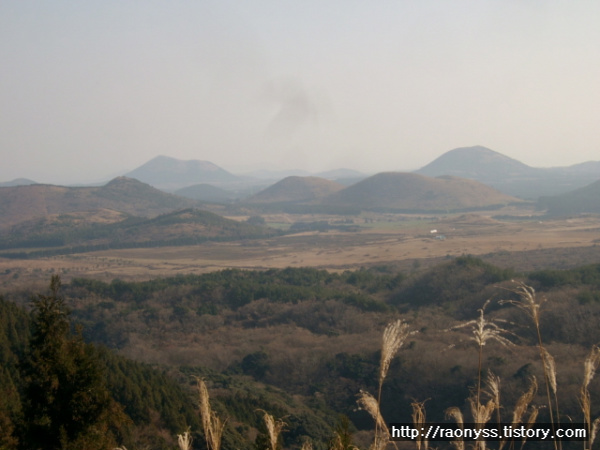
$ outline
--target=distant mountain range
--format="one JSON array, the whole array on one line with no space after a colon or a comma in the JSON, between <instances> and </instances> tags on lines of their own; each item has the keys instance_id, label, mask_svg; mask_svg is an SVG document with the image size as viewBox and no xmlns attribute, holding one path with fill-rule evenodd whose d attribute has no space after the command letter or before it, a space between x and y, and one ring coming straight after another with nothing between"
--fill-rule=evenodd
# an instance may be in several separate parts
<instances>
[{"instance_id":1,"label":"distant mountain range","mask_svg":"<svg viewBox=\"0 0 600 450\"><path fill-rule=\"evenodd\" d=\"M412 211L453 211L485 208L521 202L518 198L509 196L479 182L456 177L440 177L434 178L412 173L389 172L374 175L348 187L331 181L316 177L288 177L247 199L244 205L270 205L285 209L286 205L292 207L289 211L297 210L297 205L305 205L304 211L333 212L343 209L356 211L365 210Z\"/></svg>"},{"instance_id":2,"label":"distant mountain range","mask_svg":"<svg viewBox=\"0 0 600 450\"><path fill-rule=\"evenodd\" d=\"M199 209L207 207L206 202L229 204L215 206L213 210L226 210L246 214L274 211L345 214L368 210L399 212L451 212L496 208L504 205L523 202L522 198L535 198L534 193L559 191L559 195L542 195L537 204L551 215L569 215L585 213L600 213L600 162L589 162L565 168L536 169L482 146L451 150L415 173L386 172L360 179L360 173L343 170L323 174L332 177L357 175L360 181L348 185L322 177L308 176L289 176L265 187L265 180L249 180L232 174L211 163L203 161L182 161L162 156L129 173L162 186L175 186L178 182L193 183L176 191L178 195L167 193L137 179L117 177L103 186L71 187L37 184L30 180L17 179L0 188L0 250L18 256L25 247L46 254L134 246L187 245L208 240L226 240L270 236L278 232L268 228L230 220ZM506 193L514 192L521 198Z\"/></svg>"},{"instance_id":3,"label":"distant mountain range","mask_svg":"<svg viewBox=\"0 0 600 450\"><path fill-rule=\"evenodd\" d=\"M118 202L123 193L120 187L112 197L110 193L115 184L124 183L125 178L113 180L105 186L81 187L69 192L70 203L65 202L62 207L75 211L81 207L114 209L135 215L155 215L178 208L193 207L202 202L229 204L303 204L315 206L350 205L357 208L374 207L404 209L458 209L494 204L494 194L480 186L469 194L470 185L463 180L477 181L509 196L529 200L560 195L582 188L600 180L600 161L593 161L560 168L534 168L481 145L450 150L408 177L408 173L380 174L370 177L356 171L345 169L322 172L316 176L303 171L259 172L238 176L210 162L195 160L184 161L166 156L156 157L127 174L127 179L133 178L141 182L136 185L129 181L128 188L140 198L128 206L114 208L105 202L111 199ZM34 211L52 213L69 188L34 184L33 180L17 179L0 186L21 186L22 191L1 191L0 206L0 227L12 217L12 223L29 218ZM177 197L160 197L165 192L177 193ZM162 190L150 194L147 188L151 187ZM450 189L445 197L439 190ZM498 199L499 204L514 200ZM486 199L475 199L484 192ZM16 200L17 193L26 200ZM426 197L425 192L430 192L431 199ZM470 194L473 200L465 199ZM374 194L367 194L370 188Z\"/></svg>"},{"instance_id":4,"label":"distant mountain range","mask_svg":"<svg viewBox=\"0 0 600 450\"><path fill-rule=\"evenodd\" d=\"M529 200L535 200L542 196L558 195L590 184L600 178L600 160L578 164L568 167L546 168L535 168L483 146L474 146L452 149L414 173L430 177L451 176L475 180L492 187L506 194ZM249 173L242 176L233 174L207 161L183 161L161 155L125 175L167 191L174 191L194 185L211 185L227 192L209 192L206 186L180 192L185 196L202 200L230 202L234 198L240 200L257 192L257 188L264 188L290 176L303 177L313 176L334 181L349 186L367 178L366 174L348 169L341 169L313 174L301 170L273 171L264 170Z\"/></svg>"},{"instance_id":5,"label":"distant mountain range","mask_svg":"<svg viewBox=\"0 0 600 450\"><path fill-rule=\"evenodd\" d=\"M557 195L589 184L600 179L600 162L588 162L568 167L550 168L534 168L502 154L481 146L476 146L455 149L445 153L431 163L416 171L416 173L433 177L444 175L449 175L476 180L493 187L507 194L530 200L534 200L541 196Z\"/></svg>"},{"instance_id":6,"label":"distant mountain range","mask_svg":"<svg viewBox=\"0 0 600 450\"><path fill-rule=\"evenodd\" d=\"M600 161L590 161L566 167L544 168L535 168L483 146L454 148L413 173L434 177L447 175L479 181L509 195L535 201L538 197L558 195L586 186L600 179ZM175 192L186 197L203 201L227 203L247 198L289 176L323 178L348 186L365 179L369 175L350 169L338 169L314 174L300 170L273 171L265 170L251 172L243 175L236 175L208 161L192 160L185 161L166 156L158 156L124 175L129 178L133 178L167 192ZM0 186L12 186L34 184L33 180L18 179L0 184ZM212 189L206 185L223 190Z\"/></svg>"}]
</instances>

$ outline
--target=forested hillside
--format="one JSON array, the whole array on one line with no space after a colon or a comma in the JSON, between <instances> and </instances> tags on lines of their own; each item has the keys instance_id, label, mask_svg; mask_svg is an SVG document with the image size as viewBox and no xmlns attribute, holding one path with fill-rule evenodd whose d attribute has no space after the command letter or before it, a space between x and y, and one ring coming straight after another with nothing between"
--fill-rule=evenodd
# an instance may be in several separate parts
<instances>
[{"instance_id":1,"label":"forested hillside","mask_svg":"<svg viewBox=\"0 0 600 450\"><path fill-rule=\"evenodd\" d=\"M175 434L184 432L188 426L199 429L199 421L195 408L195 402L188 392L162 369L157 370L148 365L123 358L105 348L84 343L78 331L72 330L67 309L60 293L60 279L54 276L49 295L38 295L32 299L32 314L0 297L0 449L30 448L103 449L118 445L149 445L155 448L172 448Z\"/></svg>"},{"instance_id":2,"label":"forested hillside","mask_svg":"<svg viewBox=\"0 0 600 450\"><path fill-rule=\"evenodd\" d=\"M211 212L195 209L185 209L159 215L150 219L142 217L122 217L110 223L96 223L79 219L78 214L66 214L43 218L19 224L6 233L0 233L0 257L17 258L39 257L118 248L140 248L193 245L209 241L229 241L243 239L263 238L280 234L276 230L263 226L259 226L227 219Z\"/></svg>"},{"instance_id":3,"label":"forested hillside","mask_svg":"<svg viewBox=\"0 0 600 450\"><path fill-rule=\"evenodd\" d=\"M194 448L204 448L201 426L192 410L196 400L194 376L206 379L218 416L228 419L224 434L224 449L263 447L265 433L261 410L286 421L282 444L284 448L298 448L308 438L318 450L329 447L336 430L345 427L345 436L362 449L369 446L374 423L368 412L357 407L357 394L361 391L377 394L380 379L381 335L386 325L401 318L410 332L389 367L381 393L381 413L387 422L411 422L412 403L426 401L428 421L444 421L444 411L453 405L468 412L467 400L478 384L478 365L484 378L489 370L501 380L502 416L509 422L514 406L536 377L539 387L529 408L538 408L538 422L549 421L544 384L545 366L540 360L538 335L529 315L513 303L522 302L523 286L533 286L539 307L540 340L555 362L560 418L582 423L581 394L585 358L600 340L600 264L568 270L548 270L519 274L465 255L426 270L399 273L386 266L335 273L310 268L257 271L226 270L203 275L189 275L139 282L114 281L106 283L90 279L76 279L62 288L66 306L72 310L71 320L80 326L84 340L113 349L89 351L102 370L115 405L120 405L130 431L114 434L114 439L140 439L156 448L190 425L195 437ZM7 448L17 448L26 412L26 381L16 360L31 354L29 327L31 317L13 303L28 305L32 292L6 291L3 307L2 353L6 394L0 413ZM483 327L498 326L505 341L492 339L479 352L475 332L484 319ZM589 383L591 418L600 415L600 387L596 378ZM76 332L68 338L79 342Z\"/></svg>"}]
</instances>

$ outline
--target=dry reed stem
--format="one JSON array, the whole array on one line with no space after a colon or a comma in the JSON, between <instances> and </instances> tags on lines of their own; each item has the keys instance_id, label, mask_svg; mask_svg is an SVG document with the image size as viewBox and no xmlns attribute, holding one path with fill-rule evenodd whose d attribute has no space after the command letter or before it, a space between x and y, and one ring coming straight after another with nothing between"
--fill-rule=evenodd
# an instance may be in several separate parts
<instances>
[{"instance_id":1,"label":"dry reed stem","mask_svg":"<svg viewBox=\"0 0 600 450\"><path fill-rule=\"evenodd\" d=\"M384 331L382 339L381 358L380 364L379 381L380 386L382 385L387 373L391 362L399 348L403 345L407 337L411 334L408 330L409 325L400 319L387 325Z\"/></svg>"},{"instance_id":2,"label":"dry reed stem","mask_svg":"<svg viewBox=\"0 0 600 450\"><path fill-rule=\"evenodd\" d=\"M474 422L482 425L487 423L491 418L491 416L496 407L495 402L491 399L485 404L478 404L475 398L471 397L468 400L471 412Z\"/></svg>"},{"instance_id":3,"label":"dry reed stem","mask_svg":"<svg viewBox=\"0 0 600 450\"><path fill-rule=\"evenodd\" d=\"M539 412L539 408L535 406L533 406L530 414L527 420L526 425L526 429L530 429L534 424L537 419L537 417ZM527 440L526 436L525 435L522 439L521 445L520 449L523 449Z\"/></svg>"},{"instance_id":4,"label":"dry reed stem","mask_svg":"<svg viewBox=\"0 0 600 450\"><path fill-rule=\"evenodd\" d=\"M479 318L465 322L446 331L470 327L473 335L470 339L477 343L479 352L478 357L478 375L476 399L476 403L480 404L481 384L481 377L483 353L483 347L489 341L493 340L504 346L510 346L514 344L503 335L512 333L506 330L492 320L486 320L484 313L485 309L490 302L489 298L479 310Z\"/></svg>"},{"instance_id":5,"label":"dry reed stem","mask_svg":"<svg viewBox=\"0 0 600 450\"><path fill-rule=\"evenodd\" d=\"M549 383L553 393L556 395L557 391L556 370L555 361L551 354L544 348L542 346L542 351L544 356L543 361L546 370L548 374Z\"/></svg>"},{"instance_id":6,"label":"dry reed stem","mask_svg":"<svg viewBox=\"0 0 600 450\"><path fill-rule=\"evenodd\" d=\"M381 396L383 383L386 377L392 360L399 349L403 344L408 336L412 334L409 330L409 325L400 319L387 325L383 333L382 340L381 355L379 375L379 380L377 400L378 409L381 402ZM389 434L386 438L384 442L379 442L384 430L387 435L387 428L384 423L385 428L381 427L380 422L376 420L374 447L378 448L381 445L386 445L389 439Z\"/></svg>"},{"instance_id":7,"label":"dry reed stem","mask_svg":"<svg viewBox=\"0 0 600 450\"><path fill-rule=\"evenodd\" d=\"M538 387L537 380L535 376L531 376L531 383L529 389L523 394L519 398L517 402L513 411L513 415L512 422L513 426L521 423L523 415L527 410L537 391Z\"/></svg>"},{"instance_id":8,"label":"dry reed stem","mask_svg":"<svg viewBox=\"0 0 600 450\"><path fill-rule=\"evenodd\" d=\"M270 450L277 450L278 446L279 437L282 431L286 424L283 420L279 419L275 420L273 416L269 414L265 411L263 411L264 415L264 419L268 434L269 438Z\"/></svg>"},{"instance_id":9,"label":"dry reed stem","mask_svg":"<svg viewBox=\"0 0 600 450\"><path fill-rule=\"evenodd\" d=\"M589 390L589 386L593 378L600 363L600 348L594 345L584 362L584 375L582 385L580 389L580 403L587 429L589 438L588 442L588 449L591 449L592 445L597 433L598 423L599 418L598 418L592 422L591 415L591 398Z\"/></svg>"},{"instance_id":10,"label":"dry reed stem","mask_svg":"<svg viewBox=\"0 0 600 450\"><path fill-rule=\"evenodd\" d=\"M589 442L589 446L590 450L591 450L593 444L597 435L599 426L600 426L600 417L599 417L594 420L594 421L592 425Z\"/></svg>"},{"instance_id":11,"label":"dry reed stem","mask_svg":"<svg viewBox=\"0 0 600 450\"><path fill-rule=\"evenodd\" d=\"M590 352L584 363L584 379L583 384L585 387L587 389L591 381L595 375L595 373L600 363L600 349L598 346L594 346Z\"/></svg>"},{"instance_id":12,"label":"dry reed stem","mask_svg":"<svg viewBox=\"0 0 600 450\"><path fill-rule=\"evenodd\" d=\"M445 417L448 421L448 419L454 419L457 424L461 430L464 428L464 419L462 413L459 408L455 407L450 407L445 412ZM451 445L452 445L458 450L465 450L465 444L463 439L458 439L451 441Z\"/></svg>"},{"instance_id":13,"label":"dry reed stem","mask_svg":"<svg viewBox=\"0 0 600 450\"><path fill-rule=\"evenodd\" d=\"M560 416L558 399L557 394L557 387L556 368L555 361L552 355L543 347L541 349L543 356L544 371L547 376L548 381L554 397L555 409L556 415L557 425L560 425Z\"/></svg>"},{"instance_id":14,"label":"dry reed stem","mask_svg":"<svg viewBox=\"0 0 600 450\"><path fill-rule=\"evenodd\" d=\"M552 383L551 379L552 375L549 370L551 366L547 359L545 350L542 341L540 327L540 312L541 306L548 300L543 296L537 296L534 288L519 281L516 288L509 290L518 295L520 300L506 300L500 301L500 304L511 304L526 312L532 320L536 329L538 343L538 347L543 367L548 410L553 434L555 430L554 414L550 392ZM555 394L555 407L557 416L559 417L559 405ZM561 448L560 441L554 440L554 446L555 450Z\"/></svg>"},{"instance_id":15,"label":"dry reed stem","mask_svg":"<svg viewBox=\"0 0 600 450\"><path fill-rule=\"evenodd\" d=\"M488 388L488 391L485 391L491 398L494 401L497 414L497 422L501 424L500 409L500 377L494 374L488 370L488 374L486 380L486 384Z\"/></svg>"},{"instance_id":16,"label":"dry reed stem","mask_svg":"<svg viewBox=\"0 0 600 450\"><path fill-rule=\"evenodd\" d=\"M311 441L307 440L305 440L302 445L301 448L301 450L313 450L313 445ZM339 438L339 435L338 436ZM341 443L341 440L340 441Z\"/></svg>"},{"instance_id":17,"label":"dry reed stem","mask_svg":"<svg viewBox=\"0 0 600 450\"><path fill-rule=\"evenodd\" d=\"M487 300L482 307L483 308L478 309L479 315L478 319L468 321L444 331L450 331L468 327L470 327L473 335L470 339L476 342L478 346L482 347L489 341L494 340L504 346L509 346L514 344L502 335L507 334L512 334L512 333L504 329L494 321L485 319L484 312L491 300Z\"/></svg>"},{"instance_id":18,"label":"dry reed stem","mask_svg":"<svg viewBox=\"0 0 600 450\"><path fill-rule=\"evenodd\" d=\"M500 304L511 304L526 312L532 319L535 323L539 323L540 307L548 300L544 297L538 297L535 292L534 288L518 281L516 288L508 290L519 296L519 300L504 300L500 301Z\"/></svg>"},{"instance_id":19,"label":"dry reed stem","mask_svg":"<svg viewBox=\"0 0 600 450\"><path fill-rule=\"evenodd\" d=\"M192 448L192 439L191 434L189 429L182 434L178 434L178 445L180 450L191 450Z\"/></svg>"},{"instance_id":20,"label":"dry reed stem","mask_svg":"<svg viewBox=\"0 0 600 450\"><path fill-rule=\"evenodd\" d=\"M208 390L204 381L200 378L196 378L199 390L200 406L200 413L204 432L208 450L220 450L223 432L225 425L211 408Z\"/></svg>"},{"instance_id":21,"label":"dry reed stem","mask_svg":"<svg viewBox=\"0 0 600 450\"><path fill-rule=\"evenodd\" d=\"M425 424L426 420L425 407L425 402L411 402L412 412L411 416L413 423L413 427L418 430L422 429ZM417 449L419 450L422 448L426 450L428 447L428 440L419 433L415 441Z\"/></svg>"},{"instance_id":22,"label":"dry reed stem","mask_svg":"<svg viewBox=\"0 0 600 450\"><path fill-rule=\"evenodd\" d=\"M346 450L343 445L341 435L337 432L335 432L334 437L331 442L329 446L329 450Z\"/></svg>"},{"instance_id":23,"label":"dry reed stem","mask_svg":"<svg viewBox=\"0 0 600 450\"><path fill-rule=\"evenodd\" d=\"M371 447L372 450L381 450L385 448L389 441L389 432L385 421L381 414L378 401L369 393L361 390L357 402L359 404L360 408L365 410L372 416L375 421L376 426L375 429L375 434L373 443Z\"/></svg>"},{"instance_id":24,"label":"dry reed stem","mask_svg":"<svg viewBox=\"0 0 600 450\"><path fill-rule=\"evenodd\" d=\"M535 377L532 377L529 389L523 394L519 398L513 411L513 421L512 423L513 427L520 424L523 416L529 407L530 402L533 400L537 391L537 382ZM539 410L538 408L534 406L527 420L527 428L531 427L537 418ZM498 450L501 450L506 444L508 440L504 439L499 442Z\"/></svg>"}]
</instances>

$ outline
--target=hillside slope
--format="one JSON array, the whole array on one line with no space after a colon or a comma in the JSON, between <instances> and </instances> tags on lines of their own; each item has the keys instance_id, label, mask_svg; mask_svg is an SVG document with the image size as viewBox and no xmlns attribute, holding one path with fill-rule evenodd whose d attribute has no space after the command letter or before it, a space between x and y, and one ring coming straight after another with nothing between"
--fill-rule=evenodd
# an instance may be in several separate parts
<instances>
[{"instance_id":1,"label":"hillside slope","mask_svg":"<svg viewBox=\"0 0 600 450\"><path fill-rule=\"evenodd\" d=\"M195 201L167 194L139 181L123 177L119 177L100 187L67 187L51 185L35 185L0 188L0 229L8 227L25 221L43 217L54 214L59 214L106 209L132 215L150 217L178 209L188 208L199 205Z\"/></svg>"},{"instance_id":2,"label":"hillside slope","mask_svg":"<svg viewBox=\"0 0 600 450\"><path fill-rule=\"evenodd\" d=\"M309 177L289 176L247 199L246 203L274 203L297 202L304 202L327 196L342 189L343 185L333 181L317 177Z\"/></svg>"},{"instance_id":3,"label":"hillside slope","mask_svg":"<svg viewBox=\"0 0 600 450\"><path fill-rule=\"evenodd\" d=\"M600 180L584 187L561 195L549 197L541 197L538 202L540 209L547 209L547 214L553 216L569 215L591 213L600 214Z\"/></svg>"},{"instance_id":4,"label":"hillside slope","mask_svg":"<svg viewBox=\"0 0 600 450\"><path fill-rule=\"evenodd\" d=\"M234 193L207 183L200 183L176 190L174 194L187 198L205 202L226 203L232 201L235 197Z\"/></svg>"},{"instance_id":5,"label":"hillside slope","mask_svg":"<svg viewBox=\"0 0 600 450\"><path fill-rule=\"evenodd\" d=\"M476 181L453 177L444 177L432 178L413 173L386 172L377 174L327 197L320 202L326 205L334 205L364 209L381 209L415 211L445 211L484 208L520 201L515 198L504 194L490 187Z\"/></svg>"},{"instance_id":6,"label":"hillside slope","mask_svg":"<svg viewBox=\"0 0 600 450\"><path fill-rule=\"evenodd\" d=\"M0 249L5 250L1 255L5 257L20 258L76 253L115 248L129 248L192 245L208 241L224 241L265 237L276 234L275 230L268 228L230 220L213 213L196 209L184 209L150 218L121 216L113 211L100 211L91 213L96 218L103 218L103 221L90 222L88 214L70 214L55 215L22 223L5 233L0 233Z\"/></svg>"},{"instance_id":7,"label":"hillside slope","mask_svg":"<svg viewBox=\"0 0 600 450\"><path fill-rule=\"evenodd\" d=\"M433 177L447 175L462 177L479 181L510 195L533 200L541 196L558 195L584 186L600 178L600 163L594 161L568 167L542 168L531 167L521 162L485 147L479 146L452 149L414 173Z\"/></svg>"}]
</instances>

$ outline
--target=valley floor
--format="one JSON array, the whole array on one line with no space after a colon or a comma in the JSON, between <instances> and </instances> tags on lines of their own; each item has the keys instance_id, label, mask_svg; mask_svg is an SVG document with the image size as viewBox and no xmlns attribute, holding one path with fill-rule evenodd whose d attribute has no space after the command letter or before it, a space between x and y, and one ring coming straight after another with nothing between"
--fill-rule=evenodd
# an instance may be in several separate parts
<instances>
[{"instance_id":1,"label":"valley floor","mask_svg":"<svg viewBox=\"0 0 600 450\"><path fill-rule=\"evenodd\" d=\"M86 276L107 280L118 278L132 280L191 273L205 273L226 268L259 269L308 266L337 271L390 263L401 269L427 267L445 258L466 254L477 255L496 264L521 270L531 270L542 267L567 267L600 261L600 216L547 220L525 214L520 217L498 220L490 214L475 213L439 216L424 216L392 214L381 214L352 219L359 227L359 231L307 232L265 239L220 243L214 242L191 246L112 250L26 260L0 259L0 285L24 283L47 278L45 274L59 272L66 281L73 277ZM269 217L269 223L284 223L293 220L286 215ZM330 217L312 216L303 220L335 220Z\"/></svg>"}]
</instances>

